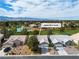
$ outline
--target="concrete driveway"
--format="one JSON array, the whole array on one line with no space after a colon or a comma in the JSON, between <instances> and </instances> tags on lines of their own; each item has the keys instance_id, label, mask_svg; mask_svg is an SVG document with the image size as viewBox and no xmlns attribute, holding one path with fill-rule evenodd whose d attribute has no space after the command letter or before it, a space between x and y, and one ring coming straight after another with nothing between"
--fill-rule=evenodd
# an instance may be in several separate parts
<instances>
[{"instance_id":1,"label":"concrete driveway","mask_svg":"<svg viewBox=\"0 0 79 59\"><path fill-rule=\"evenodd\" d=\"M66 47L64 48L66 52L70 55L79 55L79 52L75 47L71 46L70 47Z\"/></svg>"},{"instance_id":2,"label":"concrete driveway","mask_svg":"<svg viewBox=\"0 0 79 59\"><path fill-rule=\"evenodd\" d=\"M0 51L0 56L5 56L6 53L3 52L4 48L1 50Z\"/></svg>"}]
</instances>

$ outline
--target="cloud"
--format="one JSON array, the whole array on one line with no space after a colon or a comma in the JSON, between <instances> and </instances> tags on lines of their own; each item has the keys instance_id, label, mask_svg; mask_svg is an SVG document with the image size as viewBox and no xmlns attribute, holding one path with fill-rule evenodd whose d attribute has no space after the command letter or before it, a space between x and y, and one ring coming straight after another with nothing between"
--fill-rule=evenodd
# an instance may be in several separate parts
<instances>
[{"instance_id":1,"label":"cloud","mask_svg":"<svg viewBox=\"0 0 79 59\"><path fill-rule=\"evenodd\" d=\"M11 7L13 6L5 2L5 0L0 0L0 8L6 9L8 11L13 11L13 9Z\"/></svg>"},{"instance_id":2,"label":"cloud","mask_svg":"<svg viewBox=\"0 0 79 59\"><path fill-rule=\"evenodd\" d=\"M0 16L16 17L33 17L37 18L35 17L42 18L52 18L50 19L55 18L68 19L69 18L70 19L74 19L72 18L77 19L79 19L79 14L78 16L79 12L78 9L79 11L79 0L0 0L1 3L0 4L1 8L0 6Z\"/></svg>"}]
</instances>

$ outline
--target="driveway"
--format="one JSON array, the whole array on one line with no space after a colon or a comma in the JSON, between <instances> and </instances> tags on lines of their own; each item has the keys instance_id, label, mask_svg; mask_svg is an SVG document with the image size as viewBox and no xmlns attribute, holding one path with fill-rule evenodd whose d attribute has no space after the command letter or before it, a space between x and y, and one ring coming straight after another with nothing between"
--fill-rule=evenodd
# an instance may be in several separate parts
<instances>
[{"instance_id":1,"label":"driveway","mask_svg":"<svg viewBox=\"0 0 79 59\"><path fill-rule=\"evenodd\" d=\"M5 53L3 52L4 48L1 50L0 51L0 56L5 56Z\"/></svg>"},{"instance_id":2,"label":"driveway","mask_svg":"<svg viewBox=\"0 0 79 59\"><path fill-rule=\"evenodd\" d=\"M67 53L71 55L79 55L79 52L75 47L71 46L70 47L66 47L64 48Z\"/></svg>"},{"instance_id":3,"label":"driveway","mask_svg":"<svg viewBox=\"0 0 79 59\"><path fill-rule=\"evenodd\" d=\"M68 55L66 51L65 52L64 47L55 47L59 50L57 51L59 55Z\"/></svg>"}]
</instances>

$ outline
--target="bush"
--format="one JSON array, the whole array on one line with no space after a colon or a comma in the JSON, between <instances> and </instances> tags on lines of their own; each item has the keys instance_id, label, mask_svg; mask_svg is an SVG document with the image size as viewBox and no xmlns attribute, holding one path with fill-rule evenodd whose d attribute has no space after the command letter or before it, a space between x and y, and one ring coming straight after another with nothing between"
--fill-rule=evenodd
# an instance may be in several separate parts
<instances>
[{"instance_id":1,"label":"bush","mask_svg":"<svg viewBox=\"0 0 79 59\"><path fill-rule=\"evenodd\" d=\"M75 45L74 41L70 41L66 42L67 47L68 46L72 46Z\"/></svg>"},{"instance_id":2,"label":"bush","mask_svg":"<svg viewBox=\"0 0 79 59\"><path fill-rule=\"evenodd\" d=\"M30 47L32 51L37 52L39 49L38 44L39 46L39 43L36 37L37 36L32 36L28 39L27 44L29 47L29 49Z\"/></svg>"}]
</instances>

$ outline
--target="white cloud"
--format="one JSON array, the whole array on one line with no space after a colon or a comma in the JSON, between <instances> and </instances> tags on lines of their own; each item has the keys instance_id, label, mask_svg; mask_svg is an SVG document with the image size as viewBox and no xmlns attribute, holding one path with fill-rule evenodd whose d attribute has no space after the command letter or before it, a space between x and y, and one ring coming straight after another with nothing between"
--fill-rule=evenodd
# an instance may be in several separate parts
<instances>
[{"instance_id":1,"label":"white cloud","mask_svg":"<svg viewBox=\"0 0 79 59\"><path fill-rule=\"evenodd\" d=\"M76 2L71 2L68 0L61 0L63 2L60 2L60 0L17 0L17 1L18 2L14 3L9 2L12 0L6 0L6 3L8 3L12 5L11 9L12 8L15 10L13 11L9 11L9 12L0 8L1 12L0 11L0 15L12 17L35 17L48 18L63 17L79 17L78 13L79 15L79 0Z\"/></svg>"}]
</instances>

